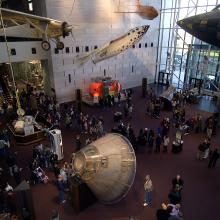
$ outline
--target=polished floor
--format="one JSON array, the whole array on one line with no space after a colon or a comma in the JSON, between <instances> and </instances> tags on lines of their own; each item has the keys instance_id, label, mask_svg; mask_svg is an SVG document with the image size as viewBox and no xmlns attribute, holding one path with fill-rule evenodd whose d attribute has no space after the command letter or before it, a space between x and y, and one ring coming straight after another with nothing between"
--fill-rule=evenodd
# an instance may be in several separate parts
<instances>
[{"instance_id":1,"label":"polished floor","mask_svg":"<svg viewBox=\"0 0 220 220\"><path fill-rule=\"evenodd\" d=\"M155 212L162 202L168 202L167 196L171 187L171 180L176 174L180 174L184 180L184 187L182 193L183 198L182 205L182 210L185 220L220 220L218 209L220 202L220 180L219 176L220 168L219 160L215 169L208 169L208 160L200 161L196 160L196 155L198 144L204 140L204 134L198 134L192 133L184 137L183 151L178 154L173 154L168 148L168 153L148 154L146 149L141 149L136 153L137 161L137 170L135 180L133 185L127 196L118 203L110 206L97 203L80 213L76 214L66 194L68 202L62 205L58 205L58 193L54 181L54 177L52 173L48 172L50 179L49 184L41 184L33 186L32 193L37 220L45 220L50 219L51 210L55 208L59 210L61 220L68 220L72 219L79 220L86 220L90 219L99 220L128 220L130 215L139 220L151 220L155 219ZM130 122L137 134L140 128L150 128L157 129L160 123L160 119L154 119L145 114L146 108L147 98L141 98L141 89L139 88L134 90L133 98L134 110L132 120L124 120L125 123ZM110 131L114 124L113 119L113 113L119 110L123 110L122 107L113 107L105 109L100 109L97 107L83 106L83 111L90 115L103 116L104 120L104 127L106 132ZM66 130L62 128L64 146L65 160L69 160L71 152L75 149L74 142L77 133L76 129ZM153 200L153 204L148 207L143 207L144 189L143 191L144 178L146 174L150 174L154 185ZM16 148L21 166L26 167L31 157L31 148L23 147ZM200 110L197 105L186 105L186 119L198 113L199 113L205 118L212 114L207 111ZM212 147L219 147L220 139L219 130L217 134L212 140ZM169 136L172 142L174 138L175 130L172 126ZM171 112L162 111L161 118L167 116L171 116ZM86 140L84 135L81 140Z\"/></svg>"}]
</instances>

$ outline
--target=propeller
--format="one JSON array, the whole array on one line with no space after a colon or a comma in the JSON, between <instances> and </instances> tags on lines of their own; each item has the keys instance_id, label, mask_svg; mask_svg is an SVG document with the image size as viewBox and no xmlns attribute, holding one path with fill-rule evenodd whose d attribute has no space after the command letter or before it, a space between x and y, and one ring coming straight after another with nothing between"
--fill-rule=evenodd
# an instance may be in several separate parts
<instances>
[{"instance_id":1,"label":"propeller","mask_svg":"<svg viewBox=\"0 0 220 220\"><path fill-rule=\"evenodd\" d=\"M64 37L69 36L70 33L72 37L74 44L76 41L76 40L73 34L73 30L74 26L79 26L77 25L69 25L66 21L62 23L61 30L63 38L66 38ZM77 0L73 0L73 1L72 5L71 10L68 16L69 17L72 15L75 4L75 1ZM64 19L67 20L69 19Z\"/></svg>"},{"instance_id":2,"label":"propeller","mask_svg":"<svg viewBox=\"0 0 220 220\"><path fill-rule=\"evenodd\" d=\"M67 22L63 22L61 26L61 29L63 38L66 38L64 37L69 36L69 26Z\"/></svg>"}]
</instances>

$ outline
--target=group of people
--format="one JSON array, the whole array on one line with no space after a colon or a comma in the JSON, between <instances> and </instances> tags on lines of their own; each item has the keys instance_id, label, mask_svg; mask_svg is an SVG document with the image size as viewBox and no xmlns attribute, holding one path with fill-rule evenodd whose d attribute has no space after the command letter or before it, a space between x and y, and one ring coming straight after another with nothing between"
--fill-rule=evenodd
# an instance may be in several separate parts
<instances>
[{"instance_id":1,"label":"group of people","mask_svg":"<svg viewBox=\"0 0 220 220\"><path fill-rule=\"evenodd\" d=\"M57 165L58 163L58 158L57 154L53 152L51 148L42 144L36 145L33 149L32 159L29 164L30 178L30 182L34 184L39 183L47 183L48 179L48 177L46 174L45 169L53 169L56 163Z\"/></svg>"},{"instance_id":2,"label":"group of people","mask_svg":"<svg viewBox=\"0 0 220 220\"><path fill-rule=\"evenodd\" d=\"M130 122L126 126L121 119L118 124L114 126L114 128L110 131L114 132L119 133L127 137L136 151L146 148L148 153L152 153L153 151L157 153L161 151L162 144L163 146L163 152L168 152L168 148L170 141L170 139L168 135L170 127L170 121L169 117L165 117L161 122L160 126L158 127L156 131L153 129L145 128L141 128L139 131L138 135L136 136L133 128Z\"/></svg>"},{"instance_id":3,"label":"group of people","mask_svg":"<svg viewBox=\"0 0 220 220\"><path fill-rule=\"evenodd\" d=\"M157 153L161 152L161 148L164 153L168 152L170 144L169 132L173 122L176 129L182 130L186 124L187 129L187 133L192 131L199 132L205 132L206 136L205 140L198 148L198 159L203 159L207 153L208 148L210 153L210 144L212 136L216 133L217 123L217 115L204 120L200 114L187 120L185 117L185 105L189 98L186 92L176 92L172 101L172 108L173 118L165 117L161 120L159 127L156 130L151 128L141 128L136 136L130 119L126 126L121 119L111 132L117 132L127 137L130 141L136 151L146 148L148 153ZM29 112L34 112L38 111L42 113L48 122L55 126L60 127L63 122L67 130L75 127L77 134L75 140L75 150L78 151L82 148L81 138L84 134L88 137L85 144L89 144L94 139L101 137L104 133L104 121L102 117L89 116L89 115L79 111L72 105L66 104L59 106L54 97L49 97L42 93L38 93L33 89L30 88L26 91L22 91L20 95L22 107ZM65 193L68 189L69 180L72 174L71 163L64 162L62 164L58 162L57 155L52 152L50 148L39 145L33 149L33 158L29 165L30 173L30 179L32 183L46 183L48 178L44 169L53 170L59 195L59 204L65 203ZM183 219L180 209L180 204L182 200L181 192L183 187L183 181L179 174L172 182L172 188L168 196L169 200L168 204L163 204L162 208L157 210L156 216L158 220L179 220ZM7 158L7 163L10 171L10 175L14 177L17 184L21 183L21 170L18 165L16 159L16 154L10 154ZM147 111L149 115L155 118L160 118L160 113L162 108L162 104L160 99L154 95L150 95L150 97ZM144 206L148 206L152 204L154 187L150 175L147 175L144 185L145 195ZM132 95L130 89L126 96L126 99L122 106L124 113L124 118L131 119L133 110ZM210 157L209 168L214 168L219 156L218 149L214 149ZM108 96L105 106L112 106L116 103ZM0 198L2 198L1 193L6 191L2 186L0 193ZM7 195L11 196L12 190L8 190ZM4 144L8 144L7 138ZM9 208L13 211L13 205ZM118 98L120 103L120 95Z\"/></svg>"},{"instance_id":4,"label":"group of people","mask_svg":"<svg viewBox=\"0 0 220 220\"><path fill-rule=\"evenodd\" d=\"M157 220L183 220L183 215L181 211L180 210L180 206L182 199L181 192L183 188L184 183L182 179L179 174L172 180L172 187L169 194L168 195L169 202L167 204L163 203L161 208L158 209L156 213ZM150 177L150 175L146 175L144 184L144 188L145 194L143 206L149 206L152 204L153 198L153 193L154 189L152 181Z\"/></svg>"}]
</instances>

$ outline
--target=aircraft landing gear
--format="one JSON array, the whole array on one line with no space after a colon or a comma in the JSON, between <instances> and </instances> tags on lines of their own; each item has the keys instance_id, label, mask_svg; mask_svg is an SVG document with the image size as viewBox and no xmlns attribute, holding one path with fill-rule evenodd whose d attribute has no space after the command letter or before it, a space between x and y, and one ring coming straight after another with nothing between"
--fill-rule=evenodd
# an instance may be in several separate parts
<instances>
[{"instance_id":1,"label":"aircraft landing gear","mask_svg":"<svg viewBox=\"0 0 220 220\"><path fill-rule=\"evenodd\" d=\"M47 41L42 41L41 45L44 50L47 51L50 49L50 43Z\"/></svg>"},{"instance_id":2,"label":"aircraft landing gear","mask_svg":"<svg viewBox=\"0 0 220 220\"><path fill-rule=\"evenodd\" d=\"M59 41L58 43L57 41L57 49L59 50L63 50L64 48L64 43Z\"/></svg>"}]
</instances>

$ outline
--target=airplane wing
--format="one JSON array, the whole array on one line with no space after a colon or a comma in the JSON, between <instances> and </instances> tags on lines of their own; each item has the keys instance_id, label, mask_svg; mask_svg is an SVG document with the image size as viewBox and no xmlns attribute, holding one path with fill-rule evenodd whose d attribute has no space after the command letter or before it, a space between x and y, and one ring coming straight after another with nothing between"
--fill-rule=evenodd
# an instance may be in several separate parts
<instances>
[{"instance_id":1,"label":"airplane wing","mask_svg":"<svg viewBox=\"0 0 220 220\"><path fill-rule=\"evenodd\" d=\"M4 22L7 24L8 22L13 24L16 25L13 21L13 20L17 22L17 23L23 25L21 24L26 24L28 20L34 23L35 24L39 24L43 22L48 23L52 23L56 24L56 23L60 25L62 22L60 21L48 18L34 15L17 11L3 8L0 8L3 18Z\"/></svg>"},{"instance_id":2,"label":"airplane wing","mask_svg":"<svg viewBox=\"0 0 220 220\"><path fill-rule=\"evenodd\" d=\"M8 27L14 26L18 26L26 24L30 25L31 28L35 28L37 32L41 34L45 34L46 33L49 38L57 38L61 36L62 32L61 28L63 24L65 25L68 23L57 20L52 19L45 17L38 16L13 10L2 8L0 8L3 18L4 24Z\"/></svg>"}]
</instances>

